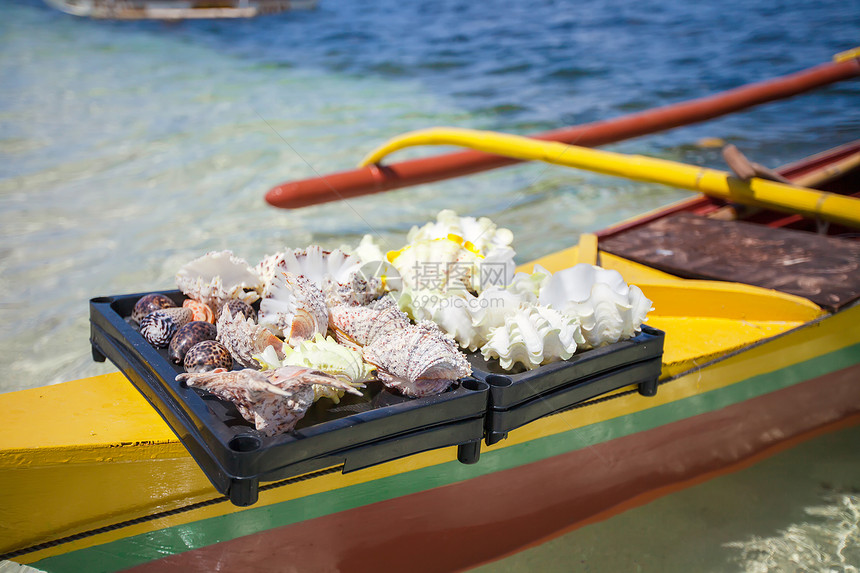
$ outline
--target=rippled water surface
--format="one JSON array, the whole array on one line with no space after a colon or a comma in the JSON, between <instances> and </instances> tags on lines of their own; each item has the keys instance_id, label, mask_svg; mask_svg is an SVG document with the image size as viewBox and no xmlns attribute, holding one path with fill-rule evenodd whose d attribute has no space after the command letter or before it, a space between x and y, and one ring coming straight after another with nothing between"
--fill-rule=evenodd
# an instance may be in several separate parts
<instances>
[{"instance_id":1,"label":"rippled water surface","mask_svg":"<svg viewBox=\"0 0 860 573\"><path fill-rule=\"evenodd\" d=\"M374 146L403 131L441 124L526 133L606 118L703 95L816 65L857 42L858 12L850 2L727 1L718 3L531 0L492 3L440 0L354 2L322 0L319 10L240 21L206 21L177 23L88 21L61 14L33 0L6 0L0 7L0 298L0 392L39 386L111 370L89 358L87 300L95 296L172 288L176 268L207 250L228 248L252 262L278 249L318 243L331 247L354 243L365 233L374 233L396 246L411 226L433 218L440 208L490 217L513 230L520 262L574 242L577 235L684 196L684 192L535 165L520 166L459 180L295 211L276 210L263 202L264 191L283 181L349 168ZM805 96L708 123L625 142L612 148L719 166L718 151L695 146L702 137L716 137L735 143L760 163L777 165L857 137L860 126L860 88L848 81Z\"/></svg>"}]
</instances>

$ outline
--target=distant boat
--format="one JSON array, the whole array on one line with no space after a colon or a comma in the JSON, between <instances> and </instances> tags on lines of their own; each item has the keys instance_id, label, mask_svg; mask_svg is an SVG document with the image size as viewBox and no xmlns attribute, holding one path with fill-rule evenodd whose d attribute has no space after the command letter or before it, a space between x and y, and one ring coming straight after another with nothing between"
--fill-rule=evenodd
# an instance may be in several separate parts
<instances>
[{"instance_id":1,"label":"distant boat","mask_svg":"<svg viewBox=\"0 0 860 573\"><path fill-rule=\"evenodd\" d=\"M318 0L45 0L46 3L62 11L76 16L100 19L131 20L170 20L193 19L239 18L248 18L292 10L310 10L316 7Z\"/></svg>"}]
</instances>

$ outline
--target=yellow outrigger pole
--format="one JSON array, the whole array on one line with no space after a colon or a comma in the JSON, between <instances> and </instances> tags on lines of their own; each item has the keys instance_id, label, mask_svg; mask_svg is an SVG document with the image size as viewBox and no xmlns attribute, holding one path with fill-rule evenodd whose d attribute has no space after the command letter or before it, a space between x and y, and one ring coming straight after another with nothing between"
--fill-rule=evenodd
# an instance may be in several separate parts
<instances>
[{"instance_id":1,"label":"yellow outrigger pole","mask_svg":"<svg viewBox=\"0 0 860 573\"><path fill-rule=\"evenodd\" d=\"M489 131L454 128L432 128L407 133L390 140L366 156L359 166L378 164L385 156L404 148L422 145L453 145L528 161L536 160L605 174L692 190L738 203L791 213L797 213L852 227L860 227L860 199L756 178L743 180L723 171L637 155L628 155Z\"/></svg>"}]
</instances>

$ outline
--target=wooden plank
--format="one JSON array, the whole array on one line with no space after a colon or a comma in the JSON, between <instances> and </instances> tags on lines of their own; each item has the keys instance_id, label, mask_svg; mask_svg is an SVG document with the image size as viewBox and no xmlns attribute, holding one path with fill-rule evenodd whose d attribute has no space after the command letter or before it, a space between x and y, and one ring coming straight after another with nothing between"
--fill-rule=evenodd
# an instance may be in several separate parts
<instances>
[{"instance_id":1,"label":"wooden plank","mask_svg":"<svg viewBox=\"0 0 860 573\"><path fill-rule=\"evenodd\" d=\"M678 213L602 241L599 247L603 250L682 277L736 282L768 288L804 297L824 308L836 310L860 297L860 243L845 238L831 237L789 229L772 229L740 221L722 221L700 217L686 213Z\"/></svg>"}]
</instances>

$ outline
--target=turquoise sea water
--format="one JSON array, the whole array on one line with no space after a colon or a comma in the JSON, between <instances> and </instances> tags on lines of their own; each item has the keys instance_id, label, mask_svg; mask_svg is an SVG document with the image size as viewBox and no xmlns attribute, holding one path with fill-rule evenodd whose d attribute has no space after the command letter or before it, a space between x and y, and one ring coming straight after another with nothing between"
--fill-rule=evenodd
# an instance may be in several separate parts
<instances>
[{"instance_id":1,"label":"turquoise sea water","mask_svg":"<svg viewBox=\"0 0 860 573\"><path fill-rule=\"evenodd\" d=\"M514 231L519 262L573 243L578 235L685 196L686 192L528 164L462 179L290 212L268 207L262 195L276 183L352 167L371 148L404 131L442 124L527 133L607 118L704 95L812 66L859 42L860 14L849 2L731 1L716 3L528 0L482 3L459 0L400 2L322 1L319 9L249 20L167 23L90 21L61 14L35 0L7 0L0 4L0 349L0 392L38 386L109 371L89 358L87 300L95 296L172 288L177 267L210 249L228 248L251 262L287 246L354 244L367 232L399 247L409 227L432 219L442 207L491 218ZM618 144L611 148L721 167L718 151L695 146L702 137L717 137L736 144L758 162L775 166L856 138L860 129L860 87L855 80L727 118ZM432 149L403 151L398 157L439 152Z\"/></svg>"},{"instance_id":2,"label":"turquoise sea water","mask_svg":"<svg viewBox=\"0 0 860 573\"><path fill-rule=\"evenodd\" d=\"M411 226L431 220L442 207L492 219L514 231L519 262L576 242L576 236L686 196L685 192L538 165L524 165L452 181L295 211L274 210L263 202L263 193L279 182L350 168L372 147L404 131L438 125L485 128L523 134L602 119L701 96L808 68L860 43L860 9L846 1L791 2L726 0L722 2L529 0L484 2L457 0L376 1L322 0L318 10L243 21L210 21L177 23L88 21L61 14L34 0L4 0L0 5L0 367L0 393L112 371L111 365L94 363L89 354L87 300L92 297L172 288L178 266L208 250L228 248L251 262L285 247L354 244L367 232L398 246ZM783 466L748 474L759 491L785 475L811 474L810 481L779 482L784 490L754 511L725 503L742 486L728 477L577 531L491 567L487 571L767 571L742 552L753 536L776 540L789 525L803 523L805 507L829 506L850 513L859 477L855 431L792 454ZM718 151L696 145L702 138L715 137L737 145L758 163L776 166L860 137L860 82L851 81L721 119L616 144L609 148L722 168ZM849 502L817 498L825 479L848 488ZM650 546L632 533L655 522L673 524ZM800 570L857 571L856 561L849 566ZM399 154L403 157L439 152L419 150ZM683 560L698 551L704 561Z\"/></svg>"}]
</instances>

